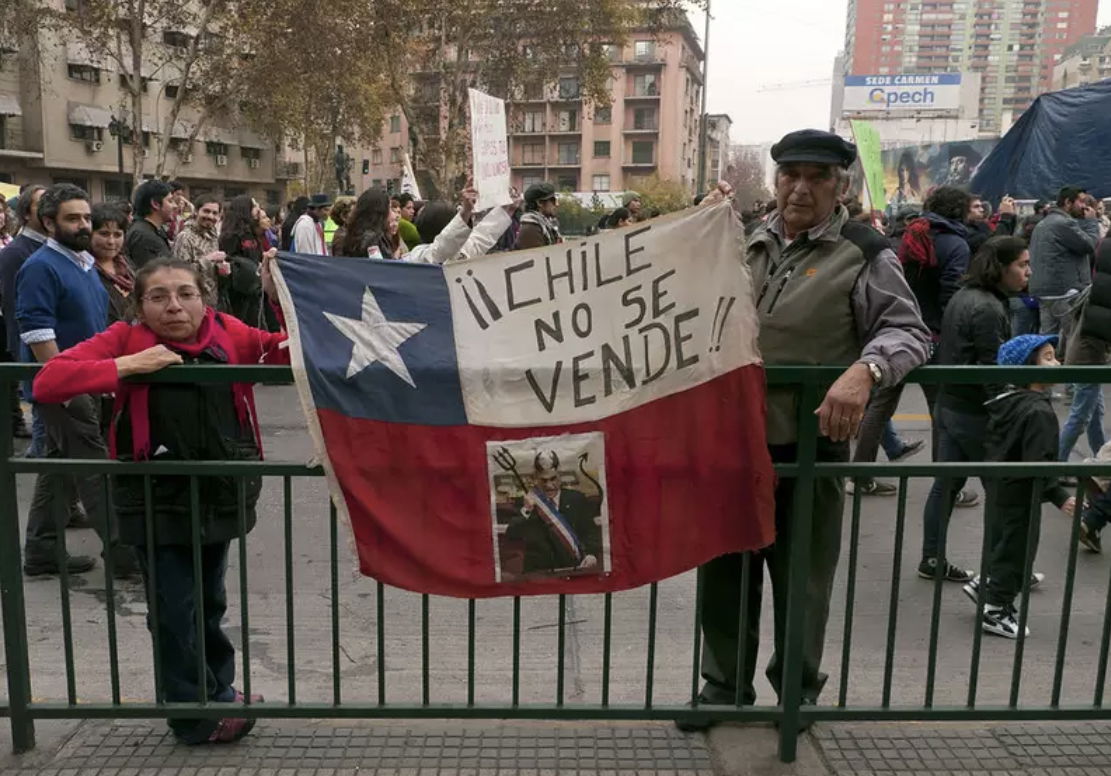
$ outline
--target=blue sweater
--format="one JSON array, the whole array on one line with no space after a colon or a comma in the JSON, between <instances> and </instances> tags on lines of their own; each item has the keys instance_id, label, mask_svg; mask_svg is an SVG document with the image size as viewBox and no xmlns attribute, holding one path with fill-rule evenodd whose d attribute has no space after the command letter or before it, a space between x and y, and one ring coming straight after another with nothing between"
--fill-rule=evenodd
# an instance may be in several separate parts
<instances>
[{"instance_id":1,"label":"blue sweater","mask_svg":"<svg viewBox=\"0 0 1111 776\"><path fill-rule=\"evenodd\" d=\"M16 276L16 317L21 335L34 331L53 330L58 350L65 350L103 331L107 326L108 297L95 269L85 270L68 257L48 245L44 245L27 259ZM23 344L23 358L27 361L35 361L28 346Z\"/></svg>"}]
</instances>

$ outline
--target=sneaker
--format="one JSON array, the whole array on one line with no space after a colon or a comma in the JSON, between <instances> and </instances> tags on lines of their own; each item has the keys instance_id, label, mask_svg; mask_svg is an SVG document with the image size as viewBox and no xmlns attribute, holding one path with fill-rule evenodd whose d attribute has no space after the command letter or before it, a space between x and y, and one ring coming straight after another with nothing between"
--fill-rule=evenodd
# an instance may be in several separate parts
<instances>
[{"instance_id":1,"label":"sneaker","mask_svg":"<svg viewBox=\"0 0 1111 776\"><path fill-rule=\"evenodd\" d=\"M1032 590L1040 585L1045 579L1047 575L1041 572L1033 571L1031 577L1028 587Z\"/></svg>"},{"instance_id":2,"label":"sneaker","mask_svg":"<svg viewBox=\"0 0 1111 776\"><path fill-rule=\"evenodd\" d=\"M965 594L974 604L979 605L979 599L978 599L981 582L981 576L978 574L962 586L962 590Z\"/></svg>"},{"instance_id":3,"label":"sneaker","mask_svg":"<svg viewBox=\"0 0 1111 776\"><path fill-rule=\"evenodd\" d=\"M897 494L898 488L894 485L869 478L865 479L861 478L859 481L850 479L846 486L846 493L852 495L856 492L859 482L859 491L861 496L891 496Z\"/></svg>"},{"instance_id":4,"label":"sneaker","mask_svg":"<svg viewBox=\"0 0 1111 776\"><path fill-rule=\"evenodd\" d=\"M973 579L975 575L973 571L959 568L946 561L942 574L942 580L963 583L969 582ZM935 579L937 570L937 558L927 558L922 560L917 571L919 577L929 580Z\"/></svg>"},{"instance_id":5,"label":"sneaker","mask_svg":"<svg viewBox=\"0 0 1111 776\"><path fill-rule=\"evenodd\" d=\"M1090 527L1087 523L1082 520L1080 524L1079 533L1079 540L1082 545L1092 552L1097 553L1102 553L1102 547L1099 531Z\"/></svg>"},{"instance_id":6,"label":"sneaker","mask_svg":"<svg viewBox=\"0 0 1111 776\"><path fill-rule=\"evenodd\" d=\"M913 442L906 444L896 456L889 458L889 462L900 462L918 453L925 447L925 440L918 440Z\"/></svg>"},{"instance_id":7,"label":"sneaker","mask_svg":"<svg viewBox=\"0 0 1111 776\"><path fill-rule=\"evenodd\" d=\"M43 559L28 559L24 564L24 574L29 577L48 575L56 575L61 572L56 558L45 558ZM66 571L70 574L78 574L87 572L94 568L96 564L94 559L90 557L77 555L71 555L66 558Z\"/></svg>"},{"instance_id":8,"label":"sneaker","mask_svg":"<svg viewBox=\"0 0 1111 776\"><path fill-rule=\"evenodd\" d=\"M1011 639L1017 639L1019 634L1018 611L1012 606L997 606L989 604L985 604L982 612L981 625L985 632ZM1028 626L1025 630L1024 636L1029 637L1030 633Z\"/></svg>"},{"instance_id":9,"label":"sneaker","mask_svg":"<svg viewBox=\"0 0 1111 776\"><path fill-rule=\"evenodd\" d=\"M954 506L958 508L972 508L979 504L980 498L978 492L967 490L962 490L957 495Z\"/></svg>"},{"instance_id":10,"label":"sneaker","mask_svg":"<svg viewBox=\"0 0 1111 776\"><path fill-rule=\"evenodd\" d=\"M66 525L66 529L72 529L77 530L94 528L93 523L82 506L78 503L72 506Z\"/></svg>"}]
</instances>

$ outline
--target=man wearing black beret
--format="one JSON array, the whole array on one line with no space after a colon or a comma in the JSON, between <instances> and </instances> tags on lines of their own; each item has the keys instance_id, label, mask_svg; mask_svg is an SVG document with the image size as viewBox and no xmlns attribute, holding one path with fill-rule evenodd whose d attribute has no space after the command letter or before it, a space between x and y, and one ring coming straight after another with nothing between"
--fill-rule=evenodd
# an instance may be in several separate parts
<instances>
[{"instance_id":1,"label":"man wearing black beret","mask_svg":"<svg viewBox=\"0 0 1111 776\"><path fill-rule=\"evenodd\" d=\"M818 461L848 462L850 439L855 436L873 388L895 386L913 369L927 361L929 336L894 253L881 235L866 225L852 220L839 200L848 187L848 169L856 159L856 147L833 133L803 129L786 135L770 152L776 164L776 210L748 241L747 252L760 324L759 345L766 364L845 367L817 410L819 424ZM748 619L745 634L738 633L743 556L736 554L719 557L704 567L702 687L700 703L733 705L739 681L743 704L753 704L764 564L768 567L773 586L775 649L766 673L772 686L781 695L790 556L798 529L792 530L795 480L784 477L776 489L776 543L755 554L750 564ZM802 623L802 702L814 704L828 676L820 671L832 585L840 551L844 485L841 478L817 477L814 482ZM799 406L795 386L770 386L767 398L767 440L773 460L782 463L797 461ZM738 677L738 639L745 638L745 662ZM728 184L722 184L715 198L730 194Z\"/></svg>"}]
</instances>

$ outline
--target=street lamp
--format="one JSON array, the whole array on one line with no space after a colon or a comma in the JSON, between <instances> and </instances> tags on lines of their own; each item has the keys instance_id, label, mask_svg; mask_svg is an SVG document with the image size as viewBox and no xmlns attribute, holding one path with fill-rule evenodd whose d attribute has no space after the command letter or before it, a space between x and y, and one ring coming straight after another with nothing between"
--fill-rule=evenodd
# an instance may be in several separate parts
<instances>
[{"instance_id":1,"label":"street lamp","mask_svg":"<svg viewBox=\"0 0 1111 776\"><path fill-rule=\"evenodd\" d=\"M131 129L124 118L118 118L113 114L110 119L109 128L110 134L117 138L117 156L118 172L124 185L124 190L127 190L124 168L124 155L123 146L125 136L131 133Z\"/></svg>"},{"instance_id":2,"label":"street lamp","mask_svg":"<svg viewBox=\"0 0 1111 776\"><path fill-rule=\"evenodd\" d=\"M708 74L711 10L711 0L706 0L705 17L705 30L703 44L704 48L703 79L701 101L701 122L699 142L698 175L697 189L696 193L700 194L704 192L706 180L706 158L708 134L707 103L708 85Z\"/></svg>"}]
</instances>

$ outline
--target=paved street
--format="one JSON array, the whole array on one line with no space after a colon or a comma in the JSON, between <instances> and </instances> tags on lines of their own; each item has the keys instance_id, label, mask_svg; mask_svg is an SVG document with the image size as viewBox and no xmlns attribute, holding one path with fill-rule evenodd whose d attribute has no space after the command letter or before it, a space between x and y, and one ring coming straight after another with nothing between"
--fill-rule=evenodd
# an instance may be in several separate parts
<instances>
[{"instance_id":1,"label":"paved street","mask_svg":"<svg viewBox=\"0 0 1111 776\"><path fill-rule=\"evenodd\" d=\"M247 540L251 690L279 703L289 698L288 666L295 666L297 701L332 702L333 684L328 513L322 479L305 479L293 482L293 642L288 641L281 480L267 481L258 526ZM831 676L824 700L834 704L844 676L849 705L878 706L882 698L886 635L889 623L896 498L870 498L863 505L854 616L851 624L852 652L847 674L841 670L849 520L829 632L826 667ZM922 506L929 482L911 482L899 585L891 705L920 705L924 698L932 585L913 575L919 558ZM1020 702L1045 706L1050 701L1068 547L1069 521L1047 506L1036 568L1048 574L1045 584L1031 596L1031 636L1026 643ZM343 703L377 703L378 693L376 582L358 576L346 528L340 525L340 670ZM1109 572L1108 559L1082 551L1079 556L1061 696L1062 705L1092 704ZM652 699L655 704L680 704L690 696L694 573L660 583ZM77 668L75 679L79 701L105 701L111 697L103 577L99 571L74 579L71 606ZM421 596L392 589L385 592L385 696L390 704L420 704L422 689ZM41 577L25 582L34 697L38 700L65 700L66 685L58 579ZM646 695L648 591L639 590L614 595L610 702L642 704ZM467 684L467 603L433 598L429 610L429 702L465 703ZM567 703L598 703L601 698L602 644L602 597L578 596L567 599L565 698ZM521 605L521 703L555 702L558 599L538 597ZM512 602L493 599L476 604L476 701L505 704L510 698L512 669ZM943 589L935 705L965 704L974 621L973 608L955 584ZM138 702L152 697L151 660L144 596L137 585L125 585L115 594L123 699ZM308 461L311 451L292 388L262 388L260 404L269 460ZM981 703L1006 704L1011 680L1013 643L985 635L979 685ZM981 509L958 510L951 526L950 555L955 562L975 567L980 545ZM911 388L896 421L908 439L928 438L921 393ZM229 577L229 631L237 643L242 639L238 557L234 546ZM98 552L92 531L69 532L74 551ZM20 479L19 500L25 511L33 479ZM771 704L775 698L761 676L758 701ZM765 643L770 642L770 617L764 621ZM837 730L842 726L818 725L818 730Z\"/></svg>"}]
</instances>

